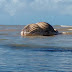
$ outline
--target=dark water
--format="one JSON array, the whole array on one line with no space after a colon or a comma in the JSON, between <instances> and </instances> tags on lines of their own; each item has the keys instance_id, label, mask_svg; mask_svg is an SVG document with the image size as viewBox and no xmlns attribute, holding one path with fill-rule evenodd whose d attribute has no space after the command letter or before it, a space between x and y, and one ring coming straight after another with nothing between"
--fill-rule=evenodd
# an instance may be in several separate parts
<instances>
[{"instance_id":1,"label":"dark water","mask_svg":"<svg viewBox=\"0 0 72 72\"><path fill-rule=\"evenodd\" d=\"M35 37L22 37L20 36L21 28L22 30L23 26L5 26L1 25L0 28L0 72L72 72L72 27L70 26L55 26L53 27L57 29L61 32L66 32L65 34L53 36L46 37L45 35L45 37L41 36L37 37L33 36Z\"/></svg>"}]
</instances>

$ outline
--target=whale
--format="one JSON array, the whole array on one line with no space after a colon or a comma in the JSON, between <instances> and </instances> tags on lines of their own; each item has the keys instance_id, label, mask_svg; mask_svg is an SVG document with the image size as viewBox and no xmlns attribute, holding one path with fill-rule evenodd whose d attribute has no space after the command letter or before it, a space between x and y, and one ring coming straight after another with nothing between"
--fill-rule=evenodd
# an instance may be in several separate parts
<instances>
[{"instance_id":1,"label":"whale","mask_svg":"<svg viewBox=\"0 0 72 72\"><path fill-rule=\"evenodd\" d=\"M25 26L24 27L21 32L21 36L48 36L57 35L59 33L58 30L53 28L53 26L46 22L39 22L37 23L29 24Z\"/></svg>"}]
</instances>

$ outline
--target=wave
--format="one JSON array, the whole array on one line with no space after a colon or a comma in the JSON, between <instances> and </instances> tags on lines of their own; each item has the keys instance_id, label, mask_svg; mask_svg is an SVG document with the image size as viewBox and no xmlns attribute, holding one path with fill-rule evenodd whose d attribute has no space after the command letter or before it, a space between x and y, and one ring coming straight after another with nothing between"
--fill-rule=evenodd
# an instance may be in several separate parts
<instances>
[{"instance_id":1,"label":"wave","mask_svg":"<svg viewBox=\"0 0 72 72\"><path fill-rule=\"evenodd\" d=\"M58 30L61 34L72 35L72 26L70 25L54 25L54 28Z\"/></svg>"},{"instance_id":2,"label":"wave","mask_svg":"<svg viewBox=\"0 0 72 72\"><path fill-rule=\"evenodd\" d=\"M72 29L67 29L71 31Z\"/></svg>"},{"instance_id":3,"label":"wave","mask_svg":"<svg viewBox=\"0 0 72 72\"><path fill-rule=\"evenodd\" d=\"M68 25L59 25L62 27L72 27L72 26Z\"/></svg>"},{"instance_id":4,"label":"wave","mask_svg":"<svg viewBox=\"0 0 72 72\"><path fill-rule=\"evenodd\" d=\"M29 45L23 44L7 44L5 45L0 45L4 48L14 49L17 50L15 49L20 50L25 50L29 51L27 50L32 51L42 51L49 52L47 51L52 52L57 52L61 51L59 52L71 51L72 53L72 47L68 46L70 47L62 46L45 46L35 45L27 44Z\"/></svg>"}]
</instances>

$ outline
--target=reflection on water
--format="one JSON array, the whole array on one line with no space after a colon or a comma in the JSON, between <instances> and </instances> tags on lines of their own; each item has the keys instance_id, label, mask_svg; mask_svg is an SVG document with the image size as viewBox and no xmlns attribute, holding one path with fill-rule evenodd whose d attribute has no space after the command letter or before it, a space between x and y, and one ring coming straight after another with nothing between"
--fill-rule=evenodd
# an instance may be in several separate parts
<instances>
[{"instance_id":1,"label":"reflection on water","mask_svg":"<svg viewBox=\"0 0 72 72\"><path fill-rule=\"evenodd\" d=\"M24 72L71 72L72 70L72 30L71 32L72 27L66 26L67 27L62 26L64 27L59 26L55 26L53 27L59 30L59 32L67 32L67 34L61 35L52 36L46 37L48 36L42 36L22 37L20 35L21 29L22 31L23 26L5 26L1 25L0 28L0 71L3 72L1 71L5 71L9 72L7 71L14 72L12 71L19 72L17 71Z\"/></svg>"}]
</instances>

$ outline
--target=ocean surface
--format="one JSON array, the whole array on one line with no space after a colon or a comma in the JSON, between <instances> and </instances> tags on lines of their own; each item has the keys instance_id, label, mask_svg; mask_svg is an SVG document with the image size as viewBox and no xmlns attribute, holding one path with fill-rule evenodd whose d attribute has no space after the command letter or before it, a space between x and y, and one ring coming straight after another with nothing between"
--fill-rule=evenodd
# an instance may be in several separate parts
<instances>
[{"instance_id":1,"label":"ocean surface","mask_svg":"<svg viewBox=\"0 0 72 72\"><path fill-rule=\"evenodd\" d=\"M34 36L22 37L20 34L20 33L24 26L22 25L0 25L0 72L72 72L72 26L60 25L54 25L53 27L57 29L58 29L59 32L63 32L65 34L61 34L52 36Z\"/></svg>"}]
</instances>

